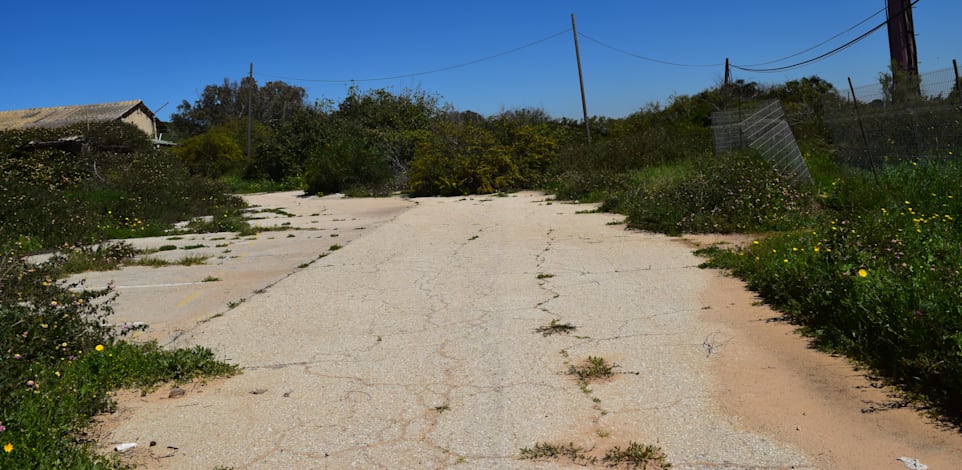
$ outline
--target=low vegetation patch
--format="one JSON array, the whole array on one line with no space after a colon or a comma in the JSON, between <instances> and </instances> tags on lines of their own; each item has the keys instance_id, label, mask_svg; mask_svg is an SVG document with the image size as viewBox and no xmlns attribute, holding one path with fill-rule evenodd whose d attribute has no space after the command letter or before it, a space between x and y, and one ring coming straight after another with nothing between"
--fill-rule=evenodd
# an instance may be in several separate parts
<instances>
[{"instance_id":1,"label":"low vegetation patch","mask_svg":"<svg viewBox=\"0 0 962 470\"><path fill-rule=\"evenodd\" d=\"M605 208L625 213L630 227L676 235L683 233L697 233L762 232L797 229L808 224L813 219L815 204L811 194L791 185L764 160L753 154L739 154L687 162L680 166L686 170L681 174L664 167L659 171L640 171L633 176L624 189L605 201Z\"/></svg>"},{"instance_id":2,"label":"low vegetation patch","mask_svg":"<svg viewBox=\"0 0 962 470\"><path fill-rule=\"evenodd\" d=\"M39 265L29 264L19 252L6 251L0 257L0 323L7 327L0 329L0 445L5 450L0 456L0 468L124 468L118 460L96 454L93 445L84 439L84 429L95 414L111 409L110 390L132 387L148 390L163 383L181 383L200 377L222 376L237 373L236 367L217 361L211 351L200 347L178 350L164 350L155 343L135 344L126 342L122 336L137 329L136 325L115 326L106 323L116 294L109 289L95 290L84 289L82 283L66 283L57 280L62 274L63 259L57 258Z\"/></svg>"},{"instance_id":3,"label":"low vegetation patch","mask_svg":"<svg viewBox=\"0 0 962 470\"><path fill-rule=\"evenodd\" d=\"M593 455L595 449L585 449L572 443L564 444L559 444L540 442L529 448L528 447L520 449L520 458L524 460L552 460L565 459L576 465L583 466L602 464L607 467L622 467L630 469L644 469L659 470L671 468L665 453L657 446L640 444L632 441L623 449L618 446L606 450L601 457Z\"/></svg>"},{"instance_id":4,"label":"low vegetation patch","mask_svg":"<svg viewBox=\"0 0 962 470\"><path fill-rule=\"evenodd\" d=\"M613 369L615 366L609 363L603 357L589 356L582 365L577 366L573 365L569 366L568 374L574 376L583 387L595 381L610 378L614 375Z\"/></svg>"},{"instance_id":5,"label":"low vegetation patch","mask_svg":"<svg viewBox=\"0 0 962 470\"><path fill-rule=\"evenodd\" d=\"M839 351L870 365L875 371L913 395L938 407L945 415L959 418L962 410L962 314L962 225L958 219L962 210L958 181L962 180L962 165L956 160L891 166L880 172L878 185L870 173L853 174L846 181L833 181L822 195L825 205L835 208L807 229L775 234L736 250L707 249L700 252L710 259L704 266L728 269L815 339L817 345L831 351Z\"/></svg>"},{"instance_id":6,"label":"low vegetation patch","mask_svg":"<svg viewBox=\"0 0 962 470\"><path fill-rule=\"evenodd\" d=\"M550 336L556 334L568 334L574 331L577 327L569 323L562 323L557 319L552 319L550 323L547 325L536 328L534 332L540 333L544 336Z\"/></svg>"}]
</instances>

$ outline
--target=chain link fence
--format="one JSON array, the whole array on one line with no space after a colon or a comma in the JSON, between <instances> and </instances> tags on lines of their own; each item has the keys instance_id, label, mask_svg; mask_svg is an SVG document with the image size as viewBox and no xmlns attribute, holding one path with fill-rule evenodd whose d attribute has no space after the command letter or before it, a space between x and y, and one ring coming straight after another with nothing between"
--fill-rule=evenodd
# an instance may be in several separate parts
<instances>
[{"instance_id":1,"label":"chain link fence","mask_svg":"<svg viewBox=\"0 0 962 470\"><path fill-rule=\"evenodd\" d=\"M711 115L715 152L717 154L747 148L754 148L767 160L789 181L797 185L811 184L812 180L779 100L767 100L762 102L739 106L738 110L716 112Z\"/></svg>"},{"instance_id":2,"label":"chain link fence","mask_svg":"<svg viewBox=\"0 0 962 470\"><path fill-rule=\"evenodd\" d=\"M837 150L837 159L863 168L889 162L956 156L962 152L962 104L954 67L918 75L918 79L893 81L890 74L882 74L876 84L853 87L840 95L823 99L824 121Z\"/></svg>"}]
</instances>

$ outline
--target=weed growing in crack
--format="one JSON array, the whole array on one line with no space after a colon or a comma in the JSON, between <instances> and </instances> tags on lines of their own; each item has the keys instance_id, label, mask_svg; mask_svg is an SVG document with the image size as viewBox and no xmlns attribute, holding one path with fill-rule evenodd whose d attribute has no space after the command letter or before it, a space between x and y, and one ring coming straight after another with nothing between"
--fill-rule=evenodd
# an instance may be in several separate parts
<instances>
[{"instance_id":1,"label":"weed growing in crack","mask_svg":"<svg viewBox=\"0 0 962 470\"><path fill-rule=\"evenodd\" d=\"M535 333L540 333L546 337L555 334L568 334L576 329L577 327L568 323L559 323L559 319L553 319L548 325L539 327L535 329Z\"/></svg>"},{"instance_id":2,"label":"weed growing in crack","mask_svg":"<svg viewBox=\"0 0 962 470\"><path fill-rule=\"evenodd\" d=\"M561 445L549 443L542 443L538 442L531 448L524 448L520 449L520 455L521 459L530 460L566 458L572 462L580 465L597 464L597 458L588 455L584 449L569 442L567 445Z\"/></svg>"},{"instance_id":3,"label":"weed growing in crack","mask_svg":"<svg viewBox=\"0 0 962 470\"><path fill-rule=\"evenodd\" d=\"M228 302L227 307L230 310L235 308L246 301L246 298L240 298L239 300L235 301Z\"/></svg>"},{"instance_id":4,"label":"weed growing in crack","mask_svg":"<svg viewBox=\"0 0 962 470\"><path fill-rule=\"evenodd\" d=\"M450 406L448 404L444 404L434 407L433 409L439 413L439 414L450 410Z\"/></svg>"},{"instance_id":5,"label":"weed growing in crack","mask_svg":"<svg viewBox=\"0 0 962 470\"><path fill-rule=\"evenodd\" d=\"M554 274L540 273L537 275L537 279L541 280L544 279L549 279L554 277L555 276Z\"/></svg>"},{"instance_id":6,"label":"weed growing in crack","mask_svg":"<svg viewBox=\"0 0 962 470\"><path fill-rule=\"evenodd\" d=\"M596 380L609 378L614 375L613 369L615 366L607 362L604 358L592 356L589 356L583 365L577 366L571 365L567 373L576 377L584 389L588 384Z\"/></svg>"},{"instance_id":7,"label":"weed growing in crack","mask_svg":"<svg viewBox=\"0 0 962 470\"><path fill-rule=\"evenodd\" d=\"M667 460L667 456L659 447L652 445L643 445L632 441L624 450L616 446L606 452L601 461L608 466L619 466L623 464L628 468L635 468L648 469L649 465L653 465L652 469L667 469L672 466Z\"/></svg>"},{"instance_id":8,"label":"weed growing in crack","mask_svg":"<svg viewBox=\"0 0 962 470\"><path fill-rule=\"evenodd\" d=\"M329 251L336 251L342 248L342 246L338 244L334 244L329 247Z\"/></svg>"},{"instance_id":9,"label":"weed growing in crack","mask_svg":"<svg viewBox=\"0 0 962 470\"><path fill-rule=\"evenodd\" d=\"M601 464L607 467L618 467L623 465L627 469L640 469L663 470L671 468L666 455L659 447L651 445L645 445L630 441L625 449L616 446L606 451L602 459L589 454L593 449L585 449L570 443L563 445L537 442L533 447L520 449L520 458L524 460L549 460L565 458L577 465L584 466ZM608 433L603 431L599 431L599 437L607 437Z\"/></svg>"}]
</instances>

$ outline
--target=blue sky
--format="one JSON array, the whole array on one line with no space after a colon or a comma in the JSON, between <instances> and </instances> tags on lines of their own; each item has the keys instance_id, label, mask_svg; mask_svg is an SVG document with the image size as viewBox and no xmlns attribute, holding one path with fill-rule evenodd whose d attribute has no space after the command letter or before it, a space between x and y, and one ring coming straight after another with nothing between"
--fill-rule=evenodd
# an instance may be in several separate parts
<instances>
[{"instance_id":1,"label":"blue sky","mask_svg":"<svg viewBox=\"0 0 962 470\"><path fill-rule=\"evenodd\" d=\"M736 65L754 64L794 54L830 38L884 8L886 0L764 0L504 1L275 1L51 2L8 2L0 10L0 39L5 46L0 81L0 110L141 99L164 120L184 99L193 102L206 85L245 77L252 61L258 83L279 79L305 88L311 100L342 99L349 83L329 83L322 80L359 80L425 72L489 57L563 32L567 32L504 56L445 71L389 80L358 82L362 89L385 88L395 92L418 87L460 110L471 110L487 115L519 107L540 107L555 117L581 118L581 103L569 14L576 14L578 32L632 54L687 65L717 65L702 67L666 65L626 55L582 37L580 42L589 114L621 118L654 101L666 104L673 95L693 94L722 82L726 56ZM857 86L875 82L890 60L885 28L837 55L802 68L780 73L755 74L734 70L734 77L768 85L816 74L842 88L850 76ZM921 72L952 67L952 59L962 60L962 40L957 31L962 8L960 0L921 0L913 9ZM772 65L785 65L827 52L884 21L884 13L812 52Z\"/></svg>"}]
</instances>

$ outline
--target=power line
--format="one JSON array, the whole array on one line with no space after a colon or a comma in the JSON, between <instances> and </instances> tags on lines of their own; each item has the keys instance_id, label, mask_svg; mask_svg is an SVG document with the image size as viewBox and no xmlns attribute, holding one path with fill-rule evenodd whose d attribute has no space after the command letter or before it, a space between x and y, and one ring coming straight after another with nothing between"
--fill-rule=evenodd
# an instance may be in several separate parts
<instances>
[{"instance_id":1,"label":"power line","mask_svg":"<svg viewBox=\"0 0 962 470\"><path fill-rule=\"evenodd\" d=\"M679 63L656 59L636 54L616 47L582 33L579 33L578 35L601 46L622 54L643 60L660 64L681 67L718 67L724 65L723 63L709 64L687 64Z\"/></svg>"},{"instance_id":2,"label":"power line","mask_svg":"<svg viewBox=\"0 0 962 470\"><path fill-rule=\"evenodd\" d=\"M791 55L769 61L753 64L745 65L745 67L756 67L781 62L788 59L793 58L811 51L828 43L864 24L881 13L885 12L887 8L884 7L863 20L839 33L817 44Z\"/></svg>"},{"instance_id":3,"label":"power line","mask_svg":"<svg viewBox=\"0 0 962 470\"><path fill-rule=\"evenodd\" d=\"M257 75L285 80L321 83L337 83L368 82L394 80L438 73L464 67L491 60L523 50L548 41L562 35L569 33L572 28L567 28L559 32L520 46L501 52L466 62L453 65L425 71L390 76L355 79L312 79L280 76L270 74L260 73Z\"/></svg>"},{"instance_id":4,"label":"power line","mask_svg":"<svg viewBox=\"0 0 962 470\"><path fill-rule=\"evenodd\" d=\"M819 61L832 56L850 47L863 40L884 27L888 24L888 17L886 20L861 35L846 43L827 52L813 58L793 64L779 67L769 68L755 68L744 66L740 66L732 64L731 67L747 72L764 73L773 73L786 71L790 70ZM910 4L908 8L915 6L920 0L915 0ZM900 14L906 10L904 7L898 14Z\"/></svg>"}]
</instances>

